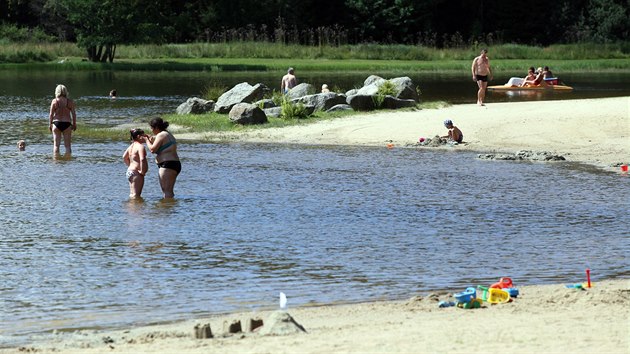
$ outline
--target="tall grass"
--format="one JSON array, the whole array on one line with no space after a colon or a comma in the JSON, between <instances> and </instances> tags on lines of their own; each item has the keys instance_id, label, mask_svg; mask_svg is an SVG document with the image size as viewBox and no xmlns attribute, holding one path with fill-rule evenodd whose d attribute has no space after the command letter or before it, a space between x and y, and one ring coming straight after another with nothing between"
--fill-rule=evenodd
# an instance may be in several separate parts
<instances>
[{"instance_id":1,"label":"tall grass","mask_svg":"<svg viewBox=\"0 0 630 354\"><path fill-rule=\"evenodd\" d=\"M444 48L437 48L418 45L376 44L338 45L290 45L279 43L237 41L239 42L153 45L118 45L116 61L127 60L146 61L146 65L154 65L156 70L162 69L159 65L172 65L167 61L177 59L197 60L204 59L237 59L247 58L252 59L251 65L254 70L261 70L260 66L256 67L256 61L260 59L291 60L298 58L302 60L363 60L444 61L470 60L479 53L479 45ZM495 60L525 59L554 60L630 59L630 41L610 44L587 43L573 44L560 44L547 47L539 47L515 44L500 44L489 48L489 56ZM9 63L17 63L58 60L67 57L75 57L79 62L86 52L71 43L10 43L0 46L0 62ZM226 66L225 68L204 68L204 70L239 70L243 68Z\"/></svg>"}]
</instances>

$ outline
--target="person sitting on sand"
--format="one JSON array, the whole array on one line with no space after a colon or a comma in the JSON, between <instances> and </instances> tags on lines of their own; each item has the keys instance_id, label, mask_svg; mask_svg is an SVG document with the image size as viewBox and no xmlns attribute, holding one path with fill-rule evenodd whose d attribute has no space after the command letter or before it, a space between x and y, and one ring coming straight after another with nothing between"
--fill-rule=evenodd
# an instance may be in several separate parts
<instances>
[{"instance_id":1,"label":"person sitting on sand","mask_svg":"<svg viewBox=\"0 0 630 354\"><path fill-rule=\"evenodd\" d=\"M19 151L25 151L26 144L24 140L19 140L17 143L17 147Z\"/></svg>"},{"instance_id":2,"label":"person sitting on sand","mask_svg":"<svg viewBox=\"0 0 630 354\"><path fill-rule=\"evenodd\" d=\"M144 142L145 134L142 129L132 129L130 132L132 143L125 151L123 155L123 159L128 168L126 174L126 176L129 182L130 190L129 198L141 198L141 194L143 189L146 174L148 170L148 163L146 157L146 151L143 142Z\"/></svg>"},{"instance_id":3,"label":"person sitting on sand","mask_svg":"<svg viewBox=\"0 0 630 354\"><path fill-rule=\"evenodd\" d=\"M463 141L463 134L460 129L453 125L453 122L449 119L448 119L443 122L445 126L448 130L448 135L442 136L441 138L447 139L447 141L457 142L458 143L462 143Z\"/></svg>"}]
</instances>

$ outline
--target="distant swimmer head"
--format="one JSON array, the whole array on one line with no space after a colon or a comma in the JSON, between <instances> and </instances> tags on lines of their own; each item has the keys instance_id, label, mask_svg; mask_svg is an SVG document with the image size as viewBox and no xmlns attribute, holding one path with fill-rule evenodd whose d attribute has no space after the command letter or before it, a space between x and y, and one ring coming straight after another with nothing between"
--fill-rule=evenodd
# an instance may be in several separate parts
<instances>
[{"instance_id":1,"label":"distant swimmer head","mask_svg":"<svg viewBox=\"0 0 630 354\"><path fill-rule=\"evenodd\" d=\"M452 120L448 119L444 121L444 125L446 126L450 126L454 124L453 123Z\"/></svg>"},{"instance_id":2,"label":"distant swimmer head","mask_svg":"<svg viewBox=\"0 0 630 354\"><path fill-rule=\"evenodd\" d=\"M19 151L24 151L26 146L26 144L24 140L19 140L17 143L17 147Z\"/></svg>"}]
</instances>

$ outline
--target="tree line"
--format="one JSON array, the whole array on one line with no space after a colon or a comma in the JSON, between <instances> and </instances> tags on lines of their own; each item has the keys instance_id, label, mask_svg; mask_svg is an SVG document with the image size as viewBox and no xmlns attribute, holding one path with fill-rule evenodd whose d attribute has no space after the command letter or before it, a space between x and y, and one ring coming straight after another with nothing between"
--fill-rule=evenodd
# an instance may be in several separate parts
<instances>
[{"instance_id":1,"label":"tree line","mask_svg":"<svg viewBox=\"0 0 630 354\"><path fill-rule=\"evenodd\" d=\"M0 0L0 22L4 28L26 29L48 40L76 42L92 61L114 61L116 45L138 43L151 44L203 42L264 41L279 43L313 45L340 45L365 43L410 44L437 48L458 47L512 43L544 46L560 43L627 41L630 30L630 0L622 0L417 0L193 0L185 1L165 0L161 1L147 0Z\"/></svg>"}]
</instances>

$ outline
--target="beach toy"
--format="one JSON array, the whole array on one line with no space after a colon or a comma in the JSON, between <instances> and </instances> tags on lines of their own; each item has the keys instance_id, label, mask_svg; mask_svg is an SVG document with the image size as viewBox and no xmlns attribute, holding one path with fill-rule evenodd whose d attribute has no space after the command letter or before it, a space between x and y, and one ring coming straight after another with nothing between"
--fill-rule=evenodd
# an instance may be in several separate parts
<instances>
[{"instance_id":1,"label":"beach toy","mask_svg":"<svg viewBox=\"0 0 630 354\"><path fill-rule=\"evenodd\" d=\"M455 302L440 301L438 304L438 307L441 308L451 307L456 305Z\"/></svg>"},{"instance_id":2,"label":"beach toy","mask_svg":"<svg viewBox=\"0 0 630 354\"><path fill-rule=\"evenodd\" d=\"M587 281L587 287L590 288L591 288L590 271L590 269L586 269Z\"/></svg>"},{"instance_id":3,"label":"beach toy","mask_svg":"<svg viewBox=\"0 0 630 354\"><path fill-rule=\"evenodd\" d=\"M482 304L482 300L480 299L472 299L471 301L467 302L458 302L457 305L458 308L469 309L471 309L480 308Z\"/></svg>"},{"instance_id":4,"label":"beach toy","mask_svg":"<svg viewBox=\"0 0 630 354\"><path fill-rule=\"evenodd\" d=\"M582 289L584 288L583 284L570 284L566 285L567 288Z\"/></svg>"},{"instance_id":5,"label":"beach toy","mask_svg":"<svg viewBox=\"0 0 630 354\"><path fill-rule=\"evenodd\" d=\"M519 294L519 290L516 288L507 288L502 290L506 291L509 294L510 298L517 298Z\"/></svg>"},{"instance_id":6,"label":"beach toy","mask_svg":"<svg viewBox=\"0 0 630 354\"><path fill-rule=\"evenodd\" d=\"M481 286L477 286L477 290L481 291L481 295L480 297L483 301L487 301L488 297L488 287Z\"/></svg>"},{"instance_id":7,"label":"beach toy","mask_svg":"<svg viewBox=\"0 0 630 354\"><path fill-rule=\"evenodd\" d=\"M476 297L476 289L473 287L468 287L464 292L458 293L454 295L455 299L460 303L465 303L469 302Z\"/></svg>"},{"instance_id":8,"label":"beach toy","mask_svg":"<svg viewBox=\"0 0 630 354\"><path fill-rule=\"evenodd\" d=\"M511 288L513 287L513 283L511 279L512 278L506 277L502 277L504 278L500 278L499 282L495 283L490 286L490 288L499 288L497 289Z\"/></svg>"},{"instance_id":9,"label":"beach toy","mask_svg":"<svg viewBox=\"0 0 630 354\"><path fill-rule=\"evenodd\" d=\"M505 303L510 301L510 296L508 292L502 289L495 288L491 288L487 291L489 292L487 302L495 304L501 303Z\"/></svg>"},{"instance_id":10,"label":"beach toy","mask_svg":"<svg viewBox=\"0 0 630 354\"><path fill-rule=\"evenodd\" d=\"M621 171L624 172L628 172L628 165L621 165Z\"/></svg>"}]
</instances>

